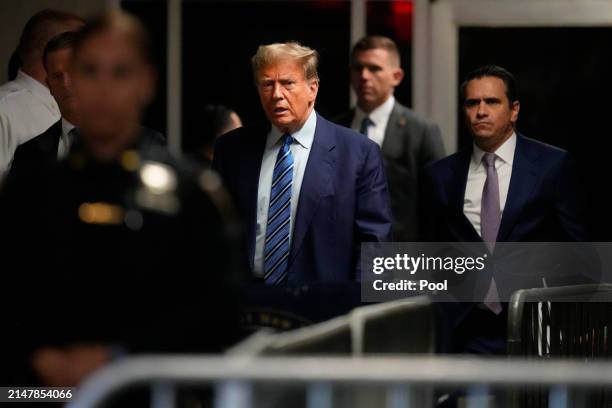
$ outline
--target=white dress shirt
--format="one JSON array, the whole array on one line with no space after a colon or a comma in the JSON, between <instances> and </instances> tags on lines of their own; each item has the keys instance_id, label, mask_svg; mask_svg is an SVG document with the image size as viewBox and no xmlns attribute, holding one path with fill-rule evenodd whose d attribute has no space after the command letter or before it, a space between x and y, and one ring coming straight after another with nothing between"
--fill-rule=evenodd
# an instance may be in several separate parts
<instances>
[{"instance_id":1,"label":"white dress shirt","mask_svg":"<svg viewBox=\"0 0 612 408\"><path fill-rule=\"evenodd\" d=\"M486 170L482 160L485 152L474 144L473 152L469 167L463 207L464 213L480 236L481 234L480 216L481 214L481 203L483 191L486 179ZM498 177L500 200L500 210L503 212L507 198L512 172L512 168L516 144L516 135L514 131L510 138L495 151L496 158L495 163L495 167L497 171Z\"/></svg>"},{"instance_id":2,"label":"white dress shirt","mask_svg":"<svg viewBox=\"0 0 612 408\"><path fill-rule=\"evenodd\" d=\"M256 276L263 276L263 269L264 251L269 204L273 175L273 171L281 144L282 132L273 125L267 137L260 171L258 188L256 230L253 268ZM291 201L290 236L290 246L292 238L300 191L308 159L314 138L317 120L317 113L313 110L302 128L290 135L296 140L290 147L294 162Z\"/></svg>"},{"instance_id":3,"label":"white dress shirt","mask_svg":"<svg viewBox=\"0 0 612 408\"><path fill-rule=\"evenodd\" d=\"M355 114L351 126L353 130L360 132L362 122L365 117L369 117L373 123L368 129L368 138L376 143L380 146L383 144L387 125L395 103L395 98L391 95L384 103L372 111L369 115L360 108L358 107L355 108Z\"/></svg>"},{"instance_id":4,"label":"white dress shirt","mask_svg":"<svg viewBox=\"0 0 612 408\"><path fill-rule=\"evenodd\" d=\"M74 125L62 117L61 122L62 131L58 146L58 160L65 158L68 154L72 145L74 136L70 133L75 127Z\"/></svg>"},{"instance_id":5,"label":"white dress shirt","mask_svg":"<svg viewBox=\"0 0 612 408\"><path fill-rule=\"evenodd\" d=\"M59 107L46 86L31 77L20 70L15 80L6 83L0 87L0 178L9 169L15 151L18 146L43 133L60 119Z\"/></svg>"}]
</instances>

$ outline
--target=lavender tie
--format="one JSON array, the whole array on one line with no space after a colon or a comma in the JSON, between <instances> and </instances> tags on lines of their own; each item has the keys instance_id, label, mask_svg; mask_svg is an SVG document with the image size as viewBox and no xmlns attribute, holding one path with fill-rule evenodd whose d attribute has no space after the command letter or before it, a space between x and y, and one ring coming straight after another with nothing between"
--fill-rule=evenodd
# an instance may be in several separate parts
<instances>
[{"instance_id":1,"label":"lavender tie","mask_svg":"<svg viewBox=\"0 0 612 408\"><path fill-rule=\"evenodd\" d=\"M483 157L483 164L485 167L487 176L483 190L481 205L481 237L491 251L493 251L497 237L501 220L500 200L498 176L495 166L496 155L493 153L486 153ZM488 291L485 297L484 304L492 311L498 315L502 310L496 285L495 280L492 278Z\"/></svg>"}]
</instances>

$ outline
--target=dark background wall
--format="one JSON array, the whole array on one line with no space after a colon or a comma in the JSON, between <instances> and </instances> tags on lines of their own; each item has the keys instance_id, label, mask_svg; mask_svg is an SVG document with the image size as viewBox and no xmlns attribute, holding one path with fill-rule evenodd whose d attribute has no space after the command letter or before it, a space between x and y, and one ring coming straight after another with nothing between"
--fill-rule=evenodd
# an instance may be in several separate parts
<instances>
[{"instance_id":1,"label":"dark background wall","mask_svg":"<svg viewBox=\"0 0 612 408\"><path fill-rule=\"evenodd\" d=\"M259 101L251 72L250 59L259 45L294 40L317 50L320 54L320 70L321 85L316 109L325 116L337 115L347 108L349 100L348 67L348 49L350 30L350 3L345 1L185 1L183 7L183 124L184 146L197 131L198 112L205 103L221 103L234 108L246 124L265 120Z\"/></svg>"},{"instance_id":2,"label":"dark background wall","mask_svg":"<svg viewBox=\"0 0 612 408\"><path fill-rule=\"evenodd\" d=\"M608 166L607 148L610 131L608 122L612 84L612 53L608 51L612 38L612 28L499 28L469 27L460 29L459 53L460 63L458 68L460 79L469 71L479 66L492 63L504 66L514 73L519 81L522 107L518 124L519 131L530 137L570 150L576 161L586 193L590 220L596 233L594 239L609 240L612 229L612 217L609 213L612 194L608 185L612 178L612 166ZM295 40L319 50L321 56L320 73L322 82L316 110L332 119L349 108L350 1L237 1L183 1L183 146L187 148L198 135L199 113L203 105L221 103L234 108L246 124L264 120L251 74L250 59L260 44L282 41ZM398 42L407 76L396 93L397 100L411 106L410 80L413 1L367 1L367 33L388 35ZM158 97L149 110L144 124L164 132L166 127L165 96L166 32L166 2L162 0L133 1L122 1L123 7L139 16L151 32L159 71ZM469 136L463 124L462 112L458 112L460 147L469 142Z\"/></svg>"},{"instance_id":3,"label":"dark background wall","mask_svg":"<svg viewBox=\"0 0 612 408\"><path fill-rule=\"evenodd\" d=\"M194 139L198 137L198 126L202 107L206 104L224 104L236 110L246 124L264 120L251 72L250 59L261 44L294 40L318 50L320 54L320 69L321 85L316 109L327 118L337 117L349 108L350 2L343 0L327 0L255 1L251 0L209 1L183 0L182 50L183 98L183 148L189 150ZM399 101L411 106L410 78L413 4L411 0L376 1L367 1L367 33L391 36L398 42L402 55L402 64L408 76L395 93ZM166 125L165 96L166 54L166 2L162 0L122 0L122 7L141 18L151 33L159 75L157 98L145 117L145 125L164 132Z\"/></svg>"}]
</instances>

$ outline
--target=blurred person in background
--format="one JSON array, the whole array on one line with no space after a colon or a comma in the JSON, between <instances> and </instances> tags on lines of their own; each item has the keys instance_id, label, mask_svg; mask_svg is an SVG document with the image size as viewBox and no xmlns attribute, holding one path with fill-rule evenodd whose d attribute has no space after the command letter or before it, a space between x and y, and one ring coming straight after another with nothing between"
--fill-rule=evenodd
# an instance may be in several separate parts
<instances>
[{"instance_id":1,"label":"blurred person in background","mask_svg":"<svg viewBox=\"0 0 612 408\"><path fill-rule=\"evenodd\" d=\"M15 79L0 86L0 179L10 166L17 146L44 132L61 118L58 106L48 89L46 80L47 76L43 61L43 53L46 45L49 40L62 32L78 30L84 23L82 19L76 15L55 10L44 10L37 13L28 20L22 32L17 50L17 57L21 63Z\"/></svg>"},{"instance_id":2,"label":"blurred person in background","mask_svg":"<svg viewBox=\"0 0 612 408\"><path fill-rule=\"evenodd\" d=\"M242 123L241 119L237 113L231 109L223 105L219 105L208 104L203 107L197 121L198 130L195 135L195 139L189 149L190 155L196 162L207 168L211 166L213 158L214 149L214 145L217 138L235 129L242 127Z\"/></svg>"},{"instance_id":3,"label":"blurred person in background","mask_svg":"<svg viewBox=\"0 0 612 408\"><path fill-rule=\"evenodd\" d=\"M53 38L48 42L43 55L43 64L47 73L47 84L52 95L59 107L62 118L43 133L17 147L8 177L21 177L19 173L31 171L36 171L34 167L48 166L67 156L74 141L78 122L77 102L71 89L69 71L71 63L74 45L77 38L77 32L64 32Z\"/></svg>"},{"instance_id":4,"label":"blurred person in background","mask_svg":"<svg viewBox=\"0 0 612 408\"><path fill-rule=\"evenodd\" d=\"M381 147L389 186L393 219L393 240L411 242L421 240L422 220L422 199L419 192L422 175L425 165L442 158L445 154L439 127L398 102L394 96L395 89L404 78L404 72L400 65L400 53L394 41L388 37L378 36L367 36L356 43L352 50L350 71L351 85L357 96L357 106L337 121L339 123L365 135Z\"/></svg>"},{"instance_id":5,"label":"blurred person in background","mask_svg":"<svg viewBox=\"0 0 612 408\"><path fill-rule=\"evenodd\" d=\"M269 286L292 286L317 283L326 284L345 284L359 280L359 243L369 241L388 241L391 237L391 214L386 179L379 147L373 142L356 134L351 130L329 122L314 110L319 86L317 51L294 42L261 45L252 59L253 73L261 104L270 123L237 129L218 139L215 147L213 168L219 171L235 201L242 219L246 240L247 255L255 280Z\"/></svg>"},{"instance_id":6,"label":"blurred person in background","mask_svg":"<svg viewBox=\"0 0 612 408\"><path fill-rule=\"evenodd\" d=\"M1 373L2 383L18 385L74 386L95 369L124 354L166 352L219 352L238 338L240 270L235 261L239 229L219 177L211 171L193 173L172 157L165 148L151 144L139 124L144 109L154 95L155 73L150 61L147 35L139 22L127 14L114 12L89 22L77 37L70 73L72 90L78 101L80 147L58 164L23 182L15 183L9 177L0 197L1 258L4 262L0 288L12 288L1 298L6 332L3 338Z\"/></svg>"}]
</instances>

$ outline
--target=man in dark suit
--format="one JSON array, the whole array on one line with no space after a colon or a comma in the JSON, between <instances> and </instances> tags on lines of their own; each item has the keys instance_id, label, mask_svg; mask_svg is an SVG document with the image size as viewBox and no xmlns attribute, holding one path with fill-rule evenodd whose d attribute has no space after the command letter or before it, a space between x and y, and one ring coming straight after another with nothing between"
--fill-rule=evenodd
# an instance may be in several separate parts
<instances>
[{"instance_id":1,"label":"man in dark suit","mask_svg":"<svg viewBox=\"0 0 612 408\"><path fill-rule=\"evenodd\" d=\"M360 242L390 240L391 217L386 179L380 151L376 144L346 128L333 124L316 113L314 107L319 85L316 51L294 42L261 46L252 60L254 75L262 106L272 126L248 127L238 129L220 138L216 144L213 166L222 176L237 205L243 221L248 260L255 276L270 285L297 285L320 282L350 282L358 279Z\"/></svg>"},{"instance_id":2,"label":"man in dark suit","mask_svg":"<svg viewBox=\"0 0 612 408\"><path fill-rule=\"evenodd\" d=\"M426 164L444 157L444 150L438 126L425 119L395 100L393 92L403 79L404 73L400 65L400 54L395 42L390 38L379 36L368 36L357 42L353 49L351 59L351 83L357 97L357 107L338 119L338 123L364 134L381 146L389 186L393 218L393 237L395 241L415 242L421 239L421 203L419 191L422 173Z\"/></svg>"},{"instance_id":3,"label":"man in dark suit","mask_svg":"<svg viewBox=\"0 0 612 408\"><path fill-rule=\"evenodd\" d=\"M452 242L484 242L483 249L494 252L496 242L536 242L587 241L587 235L581 219L578 188L569 155L566 151L525 137L515 131L520 105L518 100L516 80L507 70L496 66L485 66L469 74L462 87L466 123L473 137L473 145L431 165L427 170L428 209L430 213L428 228L429 239L433 241ZM493 273L487 284L482 304L449 304L441 308L445 321L440 338L442 351L486 353L504 353L505 347L507 308L500 300L500 292L506 295L520 288L505 276Z\"/></svg>"},{"instance_id":4,"label":"man in dark suit","mask_svg":"<svg viewBox=\"0 0 612 408\"><path fill-rule=\"evenodd\" d=\"M68 155L73 146L78 146L78 105L70 86L70 67L74 46L79 32L69 31L53 37L47 44L43 53L43 65L47 74L47 82L50 92L60 109L61 119L40 135L17 147L8 177L15 179L22 179L26 173L33 174L51 166ZM146 146L160 146L165 145L165 138L160 134L150 129L142 128L142 139L140 143Z\"/></svg>"},{"instance_id":5,"label":"man in dark suit","mask_svg":"<svg viewBox=\"0 0 612 408\"><path fill-rule=\"evenodd\" d=\"M67 155L74 141L75 127L78 123L77 105L69 85L69 70L73 49L77 34L76 32L64 32L51 39L47 44L43 53L43 65L47 74L47 84L51 94L59 106L62 118L50 127L42 134L17 147L11 168L8 177L19 177L20 173L34 171L35 167L51 165Z\"/></svg>"}]
</instances>

